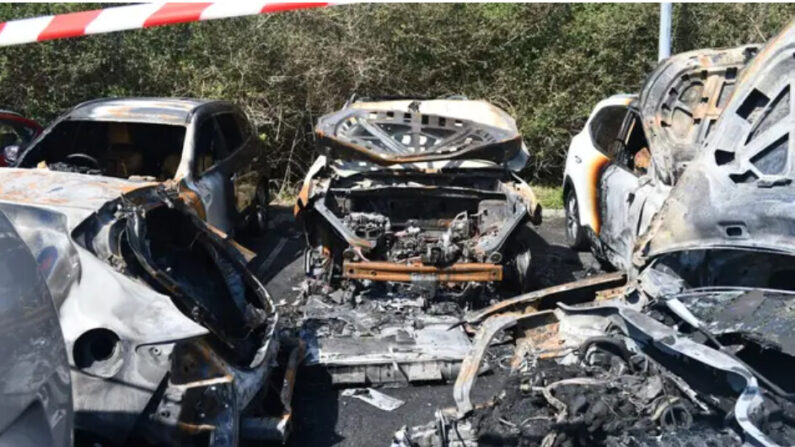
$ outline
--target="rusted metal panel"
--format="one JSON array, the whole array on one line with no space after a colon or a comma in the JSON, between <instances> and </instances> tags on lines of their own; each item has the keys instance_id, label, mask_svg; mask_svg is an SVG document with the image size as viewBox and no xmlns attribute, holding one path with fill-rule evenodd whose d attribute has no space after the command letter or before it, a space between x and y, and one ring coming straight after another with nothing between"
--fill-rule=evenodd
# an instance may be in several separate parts
<instances>
[{"instance_id":1,"label":"rusted metal panel","mask_svg":"<svg viewBox=\"0 0 795 447\"><path fill-rule=\"evenodd\" d=\"M87 175L51 171L44 169L32 169L4 168L0 171L0 201L60 207L68 207L95 210L108 201L137 189L157 185L152 182L143 182Z\"/></svg>"},{"instance_id":2,"label":"rusted metal panel","mask_svg":"<svg viewBox=\"0 0 795 447\"><path fill-rule=\"evenodd\" d=\"M343 262L343 276L352 279L367 279L375 281L396 281L400 282L423 281L454 282L463 282L502 281L502 266L488 263L466 263L454 264L448 267L438 267L419 264L402 264L389 262L367 261L360 262Z\"/></svg>"},{"instance_id":3,"label":"rusted metal panel","mask_svg":"<svg viewBox=\"0 0 795 447\"><path fill-rule=\"evenodd\" d=\"M472 313L466 316L465 321L471 324L475 324L483 321L490 316L514 309L523 310L529 308L533 309L542 299L557 296L564 298L566 294L575 293L573 292L593 291L615 287L620 284L626 282L626 275L623 271L593 276L588 278L523 294L516 297L504 300L484 309Z\"/></svg>"},{"instance_id":4,"label":"rusted metal panel","mask_svg":"<svg viewBox=\"0 0 795 447\"><path fill-rule=\"evenodd\" d=\"M790 25L755 57L745 70L711 137L703 148L701 156L689 165L650 225L649 230L637 244L633 261L639 267L662 253L700 249L729 247L776 252L795 253L793 198L795 171L791 131L793 115L791 81L795 69L792 65L792 52L795 47L795 27Z\"/></svg>"}]
</instances>

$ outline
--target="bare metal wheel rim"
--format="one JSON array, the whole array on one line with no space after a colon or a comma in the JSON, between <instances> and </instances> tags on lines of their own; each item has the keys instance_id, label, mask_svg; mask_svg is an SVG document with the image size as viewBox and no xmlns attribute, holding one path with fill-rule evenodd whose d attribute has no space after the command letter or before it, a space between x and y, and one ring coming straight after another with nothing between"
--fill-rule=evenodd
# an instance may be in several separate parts
<instances>
[{"instance_id":1,"label":"bare metal wheel rim","mask_svg":"<svg viewBox=\"0 0 795 447\"><path fill-rule=\"evenodd\" d=\"M578 223L577 220L577 206L576 199L573 195L567 200L566 207L567 205L566 220L566 225L567 231L569 235L572 239L576 236Z\"/></svg>"}]
</instances>

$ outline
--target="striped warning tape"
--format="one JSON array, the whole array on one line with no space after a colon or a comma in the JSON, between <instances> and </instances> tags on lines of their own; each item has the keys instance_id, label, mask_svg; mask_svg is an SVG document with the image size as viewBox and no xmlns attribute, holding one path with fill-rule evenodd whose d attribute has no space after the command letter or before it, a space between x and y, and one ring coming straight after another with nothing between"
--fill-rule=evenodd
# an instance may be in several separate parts
<instances>
[{"instance_id":1,"label":"striped warning tape","mask_svg":"<svg viewBox=\"0 0 795 447\"><path fill-rule=\"evenodd\" d=\"M141 4L16 20L0 23L0 46L4 46L87 35L181 23L268 13L326 6L330 3L321 2L268 2L225 1L212 3L155 3Z\"/></svg>"}]
</instances>

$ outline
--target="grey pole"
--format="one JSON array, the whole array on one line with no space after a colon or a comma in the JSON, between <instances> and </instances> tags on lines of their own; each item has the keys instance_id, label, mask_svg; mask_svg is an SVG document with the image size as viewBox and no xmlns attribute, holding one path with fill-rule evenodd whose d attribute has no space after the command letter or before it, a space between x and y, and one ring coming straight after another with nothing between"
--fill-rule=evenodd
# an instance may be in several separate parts
<instances>
[{"instance_id":1,"label":"grey pole","mask_svg":"<svg viewBox=\"0 0 795 447\"><path fill-rule=\"evenodd\" d=\"M658 61L662 60L670 56L671 52L672 3L660 3L660 16L659 39L659 46Z\"/></svg>"}]
</instances>

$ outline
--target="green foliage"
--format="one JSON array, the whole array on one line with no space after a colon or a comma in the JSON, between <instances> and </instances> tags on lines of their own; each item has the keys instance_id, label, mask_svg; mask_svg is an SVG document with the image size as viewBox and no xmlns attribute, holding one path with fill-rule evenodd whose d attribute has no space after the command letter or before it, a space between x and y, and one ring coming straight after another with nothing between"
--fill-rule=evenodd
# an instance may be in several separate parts
<instances>
[{"instance_id":1,"label":"green foliage","mask_svg":"<svg viewBox=\"0 0 795 447\"><path fill-rule=\"evenodd\" d=\"M148 29L5 48L0 48L0 104L46 122L82 100L107 96L191 96L229 99L243 105L270 147L273 177L290 191L314 158L312 126L318 116L339 108L351 94L426 96L457 94L489 100L515 116L533 156L524 176L530 180L557 184L570 138L579 130L596 101L615 93L636 91L656 62L659 7L655 4L356 4L330 8ZM678 4L674 10L674 52L709 46L728 46L766 40L784 26L795 10L793 5L767 4ZM86 4L0 4L0 17L9 19L96 8Z\"/></svg>"},{"instance_id":2,"label":"green foliage","mask_svg":"<svg viewBox=\"0 0 795 447\"><path fill-rule=\"evenodd\" d=\"M531 187L539 203L542 207L542 209L561 209L564 207L563 198L563 186L555 186L539 185L533 184Z\"/></svg>"}]
</instances>

